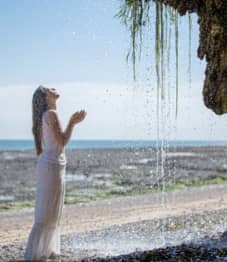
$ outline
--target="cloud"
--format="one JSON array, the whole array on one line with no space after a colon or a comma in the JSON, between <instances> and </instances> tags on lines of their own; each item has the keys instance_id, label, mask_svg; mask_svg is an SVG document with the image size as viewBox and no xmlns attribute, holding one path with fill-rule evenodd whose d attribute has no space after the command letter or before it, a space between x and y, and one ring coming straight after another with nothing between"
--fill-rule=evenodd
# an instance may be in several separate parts
<instances>
[{"instance_id":1,"label":"cloud","mask_svg":"<svg viewBox=\"0 0 227 262\"><path fill-rule=\"evenodd\" d=\"M201 93L201 83L194 83L191 89L185 88L179 89L179 109L177 121L175 117L175 91L172 87L171 94L169 101L163 108L159 115L159 122L157 119L157 110L156 89L151 90L147 87L141 86L136 88L128 85L109 83L71 82L67 83L41 83L48 86L57 88L60 94L60 97L57 103L57 107L62 124L65 127L71 114L82 109L86 109L87 115L85 120L74 128L72 139L157 139L157 128L159 125L160 136L179 139L192 139L205 140L209 139L218 140L225 140L225 124L226 116L218 116L204 106ZM28 139L32 139L31 127L32 123L32 114L31 107L32 95L37 86L29 85L19 86L0 86L0 119L1 123L0 138Z\"/></svg>"}]
</instances>

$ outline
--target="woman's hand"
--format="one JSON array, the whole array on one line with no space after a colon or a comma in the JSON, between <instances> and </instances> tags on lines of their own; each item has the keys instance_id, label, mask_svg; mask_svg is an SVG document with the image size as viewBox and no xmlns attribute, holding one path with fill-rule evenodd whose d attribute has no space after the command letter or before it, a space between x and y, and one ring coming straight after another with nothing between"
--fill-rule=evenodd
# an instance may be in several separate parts
<instances>
[{"instance_id":1,"label":"woman's hand","mask_svg":"<svg viewBox=\"0 0 227 262\"><path fill-rule=\"evenodd\" d=\"M82 111L78 111L74 113L71 117L71 122L72 120L73 124L76 124L82 121L85 117L87 113L86 114L85 110L80 110Z\"/></svg>"}]
</instances>

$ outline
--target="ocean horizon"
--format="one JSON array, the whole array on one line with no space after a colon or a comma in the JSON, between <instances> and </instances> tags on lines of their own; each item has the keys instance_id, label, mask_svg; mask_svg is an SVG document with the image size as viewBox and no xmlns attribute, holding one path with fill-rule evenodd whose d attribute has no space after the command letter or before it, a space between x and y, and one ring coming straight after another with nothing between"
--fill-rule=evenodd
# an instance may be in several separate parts
<instances>
[{"instance_id":1,"label":"ocean horizon","mask_svg":"<svg viewBox=\"0 0 227 262\"><path fill-rule=\"evenodd\" d=\"M94 148L124 148L153 147L160 146L163 141L151 140L124 140L110 139L102 140L96 139L98 140L86 139L88 140L72 140L66 145L66 149L74 149L79 148L77 149ZM227 146L227 141L215 140L172 140L170 141L164 141L164 146L175 147L188 147L192 146L196 147L207 146ZM35 148L34 141L27 139L0 139L0 151L9 150L30 150Z\"/></svg>"}]
</instances>

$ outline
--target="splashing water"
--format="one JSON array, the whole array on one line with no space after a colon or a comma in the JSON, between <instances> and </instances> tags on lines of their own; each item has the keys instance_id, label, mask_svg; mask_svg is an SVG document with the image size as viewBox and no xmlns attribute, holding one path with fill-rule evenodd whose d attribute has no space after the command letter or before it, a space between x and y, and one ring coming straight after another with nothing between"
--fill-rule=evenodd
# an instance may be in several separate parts
<instances>
[{"instance_id":1,"label":"splashing water","mask_svg":"<svg viewBox=\"0 0 227 262\"><path fill-rule=\"evenodd\" d=\"M156 117L157 122L156 162L156 177L158 190L164 192L166 191L166 182L171 176L171 182L175 184L176 169L175 166L175 159L171 160L174 167L172 173L168 168L168 164L166 156L168 154L169 146L168 142L171 137L171 127L173 127L176 136L177 126L179 91L179 20L179 16L177 11L171 7L163 4L157 1L153 3L153 1L135 0L123 1L119 11L116 16L121 19L123 23L129 30L131 38L131 47L126 57L127 63L131 54L131 59L133 67L133 78L136 82L136 61L137 43L139 37L139 59L141 59L141 47L143 39L143 27L146 25L155 27L154 37L155 43L154 51L155 55L154 60L156 76ZM191 87L191 40L192 20L190 14L188 15L189 35L188 62L188 76L189 87ZM172 79L171 78L171 68L175 68L175 95L171 94ZM166 201L163 193L162 195L161 200L161 205L165 207ZM175 103L175 117L172 116L171 108ZM176 150L175 146L172 149L174 154ZM173 46L174 48L174 54L171 53ZM171 66L174 60L176 65ZM164 225L162 225L161 230L163 232ZM155 18L151 17L154 12ZM175 98L175 102L173 102L174 96ZM174 40L173 37L173 31L174 33ZM174 55L173 59L170 58Z\"/></svg>"}]
</instances>

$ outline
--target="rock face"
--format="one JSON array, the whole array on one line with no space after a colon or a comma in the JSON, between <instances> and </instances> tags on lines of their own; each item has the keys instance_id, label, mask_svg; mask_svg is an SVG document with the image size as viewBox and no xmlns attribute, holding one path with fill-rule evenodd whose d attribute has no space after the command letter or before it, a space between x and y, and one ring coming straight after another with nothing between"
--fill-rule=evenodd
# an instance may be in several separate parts
<instances>
[{"instance_id":1,"label":"rock face","mask_svg":"<svg viewBox=\"0 0 227 262\"><path fill-rule=\"evenodd\" d=\"M227 113L227 0L152 0L154 1L158 1L171 6L178 10L179 14L183 15L187 12L195 12L198 16L198 21L200 28L200 41L198 49L198 57L201 59L205 58L207 63L204 82L203 91L204 102L207 107L211 109L217 114L222 114Z\"/></svg>"}]
</instances>

